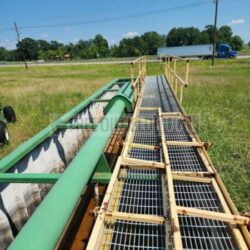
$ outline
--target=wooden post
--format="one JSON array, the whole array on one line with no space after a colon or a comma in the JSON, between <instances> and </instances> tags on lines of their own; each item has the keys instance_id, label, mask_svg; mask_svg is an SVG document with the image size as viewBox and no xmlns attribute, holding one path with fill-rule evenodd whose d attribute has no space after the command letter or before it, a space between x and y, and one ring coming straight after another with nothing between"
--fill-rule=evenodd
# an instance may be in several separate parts
<instances>
[{"instance_id":1,"label":"wooden post","mask_svg":"<svg viewBox=\"0 0 250 250\"><path fill-rule=\"evenodd\" d=\"M170 57L168 57L168 79L170 82Z\"/></svg>"},{"instance_id":2,"label":"wooden post","mask_svg":"<svg viewBox=\"0 0 250 250\"><path fill-rule=\"evenodd\" d=\"M191 61L187 60L186 67L186 78L185 83L187 87L189 80L189 72L190 62Z\"/></svg>"},{"instance_id":3,"label":"wooden post","mask_svg":"<svg viewBox=\"0 0 250 250\"><path fill-rule=\"evenodd\" d=\"M183 96L183 84L181 84L180 89L180 104L182 104Z\"/></svg>"},{"instance_id":4,"label":"wooden post","mask_svg":"<svg viewBox=\"0 0 250 250\"><path fill-rule=\"evenodd\" d=\"M172 82L172 87L174 88L175 77L176 73L176 59L174 59L173 62L173 71L174 71L172 75L172 80L171 78Z\"/></svg>"},{"instance_id":5,"label":"wooden post","mask_svg":"<svg viewBox=\"0 0 250 250\"><path fill-rule=\"evenodd\" d=\"M130 70L131 76L131 83L133 86L134 80L134 64L135 63L131 62Z\"/></svg>"},{"instance_id":6,"label":"wooden post","mask_svg":"<svg viewBox=\"0 0 250 250\"><path fill-rule=\"evenodd\" d=\"M173 67L174 72L173 85L173 90L175 94L176 96L177 94L177 85L178 81L177 83L176 72L176 61L178 60L174 59L174 69Z\"/></svg>"}]
</instances>

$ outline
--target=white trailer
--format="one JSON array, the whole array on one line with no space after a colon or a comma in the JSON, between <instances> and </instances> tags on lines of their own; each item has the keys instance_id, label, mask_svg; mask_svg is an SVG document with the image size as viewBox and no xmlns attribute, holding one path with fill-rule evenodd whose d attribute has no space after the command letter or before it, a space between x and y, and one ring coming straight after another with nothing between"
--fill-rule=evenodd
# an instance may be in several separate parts
<instances>
[{"instance_id":1,"label":"white trailer","mask_svg":"<svg viewBox=\"0 0 250 250\"><path fill-rule=\"evenodd\" d=\"M168 47L164 47L158 48L157 53L158 58L160 59L168 56L187 57L197 57L202 58L211 57L213 53L213 45L211 44L207 44L205 45L192 45L188 46Z\"/></svg>"}]
</instances>

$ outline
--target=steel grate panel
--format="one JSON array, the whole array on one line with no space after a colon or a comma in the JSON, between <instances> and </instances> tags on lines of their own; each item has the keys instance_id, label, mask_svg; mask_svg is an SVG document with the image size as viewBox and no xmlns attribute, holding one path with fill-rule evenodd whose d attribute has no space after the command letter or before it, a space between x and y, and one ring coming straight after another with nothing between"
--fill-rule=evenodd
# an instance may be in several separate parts
<instances>
[{"instance_id":1,"label":"steel grate panel","mask_svg":"<svg viewBox=\"0 0 250 250\"><path fill-rule=\"evenodd\" d=\"M178 216L180 225L181 234L183 249L196 249L217 250L228 249L226 250L236 249L233 238L229 233L228 227L225 223L218 221L214 220L210 220L196 217L186 216Z\"/></svg>"},{"instance_id":2,"label":"steel grate panel","mask_svg":"<svg viewBox=\"0 0 250 250\"><path fill-rule=\"evenodd\" d=\"M141 118L148 119L157 119L158 117L158 110L141 110L140 109L139 114L138 116Z\"/></svg>"},{"instance_id":3,"label":"steel grate panel","mask_svg":"<svg viewBox=\"0 0 250 250\"><path fill-rule=\"evenodd\" d=\"M180 206L191 207L213 211L220 212L221 210L220 204L217 195L214 191L212 184L206 183L189 182L181 181L174 181L174 188L175 194L176 204Z\"/></svg>"},{"instance_id":4,"label":"steel grate panel","mask_svg":"<svg viewBox=\"0 0 250 250\"><path fill-rule=\"evenodd\" d=\"M169 99L167 95L166 94L165 90L165 86L164 86L162 81L160 77L157 76L157 85L159 94L159 98L161 102L161 107L164 112L171 112L172 108L171 110L171 102L170 104Z\"/></svg>"},{"instance_id":5,"label":"steel grate panel","mask_svg":"<svg viewBox=\"0 0 250 250\"><path fill-rule=\"evenodd\" d=\"M197 148L193 147L181 146L168 146L168 152L172 171L198 171L203 172L207 171L203 162L202 161L201 157L199 155Z\"/></svg>"},{"instance_id":6,"label":"steel grate panel","mask_svg":"<svg viewBox=\"0 0 250 250\"><path fill-rule=\"evenodd\" d=\"M161 250L165 250L165 229L163 225L152 224L139 222L131 222L118 220L114 223L106 224L102 238L101 245L101 249L110 249L115 250L122 249L126 250L135 249L142 249ZM110 242L109 237L112 237ZM106 238L105 235L109 235Z\"/></svg>"},{"instance_id":7,"label":"steel grate panel","mask_svg":"<svg viewBox=\"0 0 250 250\"><path fill-rule=\"evenodd\" d=\"M173 141L192 141L190 136L185 127L184 122L183 120L177 119L168 118L163 120L164 131L166 140Z\"/></svg>"},{"instance_id":8,"label":"steel grate panel","mask_svg":"<svg viewBox=\"0 0 250 250\"><path fill-rule=\"evenodd\" d=\"M158 88L160 93L160 97L162 101L163 105L162 106L162 111L165 112L179 112L180 110L171 90L165 78L161 76L157 76L157 80Z\"/></svg>"},{"instance_id":9,"label":"steel grate panel","mask_svg":"<svg viewBox=\"0 0 250 250\"><path fill-rule=\"evenodd\" d=\"M142 144L159 146L160 142L160 137L157 124L138 123L136 123L135 126L135 131L133 141L135 143Z\"/></svg>"},{"instance_id":10,"label":"steel grate panel","mask_svg":"<svg viewBox=\"0 0 250 250\"><path fill-rule=\"evenodd\" d=\"M161 103L159 99L160 98L143 98L141 105L141 107L161 107Z\"/></svg>"},{"instance_id":11,"label":"steel grate panel","mask_svg":"<svg viewBox=\"0 0 250 250\"><path fill-rule=\"evenodd\" d=\"M162 189L161 186L161 172L158 170L134 170L130 169L132 170L127 170L126 176L123 178L124 174L120 174L119 181L123 181L122 190L121 195L119 199L119 212L156 215L163 215Z\"/></svg>"},{"instance_id":12,"label":"steel grate panel","mask_svg":"<svg viewBox=\"0 0 250 250\"><path fill-rule=\"evenodd\" d=\"M179 219L181 231L181 235L184 249L235 249L233 246L235 245L229 229L228 225L222 222L214 220L210 220L202 218L187 216L179 215ZM176 204L180 206L190 207L212 211L221 212L222 210L217 196L213 188L212 184L206 183L202 183L182 181L174 181L174 188L175 194Z\"/></svg>"},{"instance_id":13,"label":"steel grate panel","mask_svg":"<svg viewBox=\"0 0 250 250\"><path fill-rule=\"evenodd\" d=\"M128 157L130 158L144 160L149 161L162 162L162 150L160 149L148 150L150 149L133 148L132 146L132 148L128 150Z\"/></svg>"},{"instance_id":14,"label":"steel grate panel","mask_svg":"<svg viewBox=\"0 0 250 250\"><path fill-rule=\"evenodd\" d=\"M179 112L180 110L173 94L167 83L165 78L161 76L155 76L148 80L145 85L143 93L143 97L141 105L143 107L161 107L163 112Z\"/></svg>"},{"instance_id":15,"label":"steel grate panel","mask_svg":"<svg viewBox=\"0 0 250 250\"><path fill-rule=\"evenodd\" d=\"M158 97L159 99L158 90L158 89L156 85L154 86L147 86L145 87L142 95L143 99L146 98L154 98Z\"/></svg>"}]
</instances>

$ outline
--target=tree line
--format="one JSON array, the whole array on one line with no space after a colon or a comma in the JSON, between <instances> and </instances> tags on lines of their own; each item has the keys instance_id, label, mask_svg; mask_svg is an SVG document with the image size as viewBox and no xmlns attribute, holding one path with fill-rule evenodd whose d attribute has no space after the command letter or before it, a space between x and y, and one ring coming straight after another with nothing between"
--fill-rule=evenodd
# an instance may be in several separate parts
<instances>
[{"instance_id":1,"label":"tree line","mask_svg":"<svg viewBox=\"0 0 250 250\"><path fill-rule=\"evenodd\" d=\"M31 38L25 38L16 44L16 49L12 50L8 50L4 47L0 47L0 61L22 61L24 56L28 60L46 60L81 59L101 58L110 57L126 57L146 55L155 55L158 47L167 46L180 46L189 45L208 44L213 42L214 25L207 25L202 31L195 27L179 28L174 28L170 30L167 36L159 34L154 31L144 33L140 36L136 36L132 38L124 38L116 45L109 46L108 41L102 35L98 34L92 39L86 40L80 40L76 43L63 44L57 41L36 40ZM216 30L217 44L222 43L226 43L236 50L241 50L243 46L243 41L240 36L234 35L230 26L223 26Z\"/></svg>"}]
</instances>

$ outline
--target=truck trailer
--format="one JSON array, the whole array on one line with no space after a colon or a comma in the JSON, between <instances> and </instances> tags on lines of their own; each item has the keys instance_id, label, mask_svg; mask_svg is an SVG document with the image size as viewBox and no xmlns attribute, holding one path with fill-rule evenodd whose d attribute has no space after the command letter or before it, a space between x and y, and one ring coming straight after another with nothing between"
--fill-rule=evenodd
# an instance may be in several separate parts
<instances>
[{"instance_id":1,"label":"truck trailer","mask_svg":"<svg viewBox=\"0 0 250 250\"><path fill-rule=\"evenodd\" d=\"M159 59L161 59L167 56L188 57L196 57L204 59L208 59L212 57L213 53L213 45L211 44L208 44L204 45L194 45L184 46L168 47L164 47L158 48L157 55ZM219 58L233 58L237 57L237 52L231 49L233 48L227 44L220 44L217 46L216 57Z\"/></svg>"}]
</instances>

